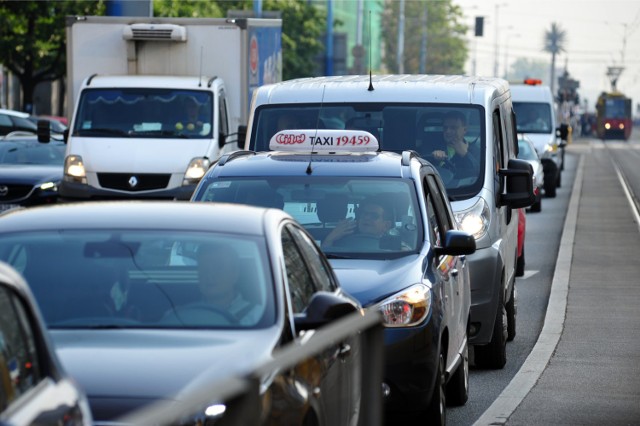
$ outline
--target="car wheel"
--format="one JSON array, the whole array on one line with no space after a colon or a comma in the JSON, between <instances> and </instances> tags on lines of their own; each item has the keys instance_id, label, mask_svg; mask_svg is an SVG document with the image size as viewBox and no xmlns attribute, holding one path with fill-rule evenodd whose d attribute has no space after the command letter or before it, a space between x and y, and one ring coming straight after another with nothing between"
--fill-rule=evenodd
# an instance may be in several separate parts
<instances>
[{"instance_id":1,"label":"car wheel","mask_svg":"<svg viewBox=\"0 0 640 426\"><path fill-rule=\"evenodd\" d=\"M507 319L507 341L511 341L515 338L516 334L516 327L517 305L517 292L515 280L514 281L512 288L510 300L506 303Z\"/></svg>"},{"instance_id":2,"label":"car wheel","mask_svg":"<svg viewBox=\"0 0 640 426\"><path fill-rule=\"evenodd\" d=\"M516 276L519 277L524 275L525 269L525 251L524 247L523 247L521 255L517 258L516 269Z\"/></svg>"},{"instance_id":3,"label":"car wheel","mask_svg":"<svg viewBox=\"0 0 640 426\"><path fill-rule=\"evenodd\" d=\"M434 386L433 393L427 412L427 424L432 425L446 425L446 398L445 365L444 355L441 350L438 360L438 372Z\"/></svg>"},{"instance_id":4,"label":"car wheel","mask_svg":"<svg viewBox=\"0 0 640 426\"><path fill-rule=\"evenodd\" d=\"M562 169L559 169L557 173L556 184L556 185L558 188L561 187L561 174L560 170Z\"/></svg>"},{"instance_id":5,"label":"car wheel","mask_svg":"<svg viewBox=\"0 0 640 426\"><path fill-rule=\"evenodd\" d=\"M468 343L466 342L463 350L461 362L447 384L446 392L446 399L448 404L452 406L461 406L467 403L469 391L469 362Z\"/></svg>"},{"instance_id":6,"label":"car wheel","mask_svg":"<svg viewBox=\"0 0 640 426\"><path fill-rule=\"evenodd\" d=\"M506 308L504 302L503 291L500 292L497 311L493 331L492 339L487 345L477 346L474 347L474 361L476 366L480 368L502 369L506 363L506 344L508 335L507 324L507 319Z\"/></svg>"},{"instance_id":7,"label":"car wheel","mask_svg":"<svg viewBox=\"0 0 640 426\"><path fill-rule=\"evenodd\" d=\"M545 192L545 196L550 198L554 198L556 195L556 173L550 173L550 176L547 176L547 172L545 172L544 186Z\"/></svg>"}]
</instances>

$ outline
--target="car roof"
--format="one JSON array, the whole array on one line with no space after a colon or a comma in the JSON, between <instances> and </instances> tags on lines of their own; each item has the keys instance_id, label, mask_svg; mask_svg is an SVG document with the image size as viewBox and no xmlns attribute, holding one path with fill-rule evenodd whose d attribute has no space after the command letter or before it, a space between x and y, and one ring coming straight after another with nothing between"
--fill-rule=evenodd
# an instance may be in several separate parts
<instances>
[{"instance_id":1,"label":"car roof","mask_svg":"<svg viewBox=\"0 0 640 426\"><path fill-rule=\"evenodd\" d=\"M402 154L384 151L369 153L313 154L284 152L279 151L254 152L238 152L222 158L207 174L205 179L214 176L218 177L283 176L300 176L304 175L323 176L384 177L410 177L403 173L402 160ZM307 169L311 165L311 174Z\"/></svg>"},{"instance_id":2,"label":"car roof","mask_svg":"<svg viewBox=\"0 0 640 426\"><path fill-rule=\"evenodd\" d=\"M91 229L129 229L133 230L150 229L168 229L184 231L227 232L249 235L264 235L265 228L291 216L280 210L234 204L212 203L194 203L182 201L90 201L11 210L0 215L0 233L24 231Z\"/></svg>"},{"instance_id":3,"label":"car roof","mask_svg":"<svg viewBox=\"0 0 640 426\"><path fill-rule=\"evenodd\" d=\"M102 75L97 75L92 78L90 77L83 83L85 88L138 88L142 87L147 88L164 88L202 90L210 90L206 83L210 80L217 78L205 76L200 77L194 76L156 76L128 75L124 76ZM87 81L91 83L86 85Z\"/></svg>"},{"instance_id":4,"label":"car roof","mask_svg":"<svg viewBox=\"0 0 640 426\"><path fill-rule=\"evenodd\" d=\"M29 114L24 112L14 110L6 109L0 109L0 113L17 117L25 118L29 117Z\"/></svg>"},{"instance_id":5,"label":"car roof","mask_svg":"<svg viewBox=\"0 0 640 426\"><path fill-rule=\"evenodd\" d=\"M433 102L462 103L468 104L479 103L485 104L482 100L495 94L500 95L508 90L508 82L502 79L459 75L391 75L375 75L371 77L371 86L374 90L369 90L370 77L366 75L333 76L301 78L259 87L256 101L256 105L280 103L343 103L346 95L351 102L377 102L381 101L410 102L419 94L421 103Z\"/></svg>"}]
</instances>

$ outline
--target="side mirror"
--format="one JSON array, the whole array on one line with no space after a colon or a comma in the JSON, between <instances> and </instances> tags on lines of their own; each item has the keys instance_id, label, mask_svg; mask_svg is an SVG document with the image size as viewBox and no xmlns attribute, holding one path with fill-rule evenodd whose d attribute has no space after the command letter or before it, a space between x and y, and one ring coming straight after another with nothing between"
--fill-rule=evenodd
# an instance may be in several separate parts
<instances>
[{"instance_id":1,"label":"side mirror","mask_svg":"<svg viewBox=\"0 0 640 426\"><path fill-rule=\"evenodd\" d=\"M566 141L568 138L569 130L569 126L566 124L561 124L556 130L556 136L560 138L561 140Z\"/></svg>"},{"instance_id":2,"label":"side mirror","mask_svg":"<svg viewBox=\"0 0 640 426\"><path fill-rule=\"evenodd\" d=\"M476 246L475 239L468 232L457 230L450 230L446 232L444 243L442 247L436 247L436 255L448 255L455 256L473 254L476 250Z\"/></svg>"},{"instance_id":3,"label":"side mirror","mask_svg":"<svg viewBox=\"0 0 640 426\"><path fill-rule=\"evenodd\" d=\"M501 178L506 178L506 194L501 194L499 201L499 206L507 205L512 208L525 208L531 206L535 201L535 197L533 185L533 171L531 165L524 160L514 159L509 160L508 169L501 169L499 173Z\"/></svg>"},{"instance_id":4,"label":"side mirror","mask_svg":"<svg viewBox=\"0 0 640 426\"><path fill-rule=\"evenodd\" d=\"M237 133L238 149L244 149L245 142L247 133L247 126L245 125L240 125L239 124Z\"/></svg>"},{"instance_id":5,"label":"side mirror","mask_svg":"<svg viewBox=\"0 0 640 426\"><path fill-rule=\"evenodd\" d=\"M51 134L50 125L49 121L45 120L37 120L37 138L38 142L43 143L49 143L51 138Z\"/></svg>"},{"instance_id":6,"label":"side mirror","mask_svg":"<svg viewBox=\"0 0 640 426\"><path fill-rule=\"evenodd\" d=\"M358 311L358 307L350 300L328 292L320 291L313 295L309 304L303 313L295 315L294 322L297 331L309 330L318 328L332 321Z\"/></svg>"},{"instance_id":7,"label":"side mirror","mask_svg":"<svg viewBox=\"0 0 640 426\"><path fill-rule=\"evenodd\" d=\"M227 135L223 134L224 133L219 133L218 140L218 145L220 149L222 149L226 142Z\"/></svg>"}]
</instances>

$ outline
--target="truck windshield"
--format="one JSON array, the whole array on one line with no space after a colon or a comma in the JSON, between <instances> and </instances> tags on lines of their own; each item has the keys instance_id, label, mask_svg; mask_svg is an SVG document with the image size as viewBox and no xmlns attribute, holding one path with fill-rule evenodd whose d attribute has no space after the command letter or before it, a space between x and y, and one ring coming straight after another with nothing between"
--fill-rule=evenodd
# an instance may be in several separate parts
<instances>
[{"instance_id":1,"label":"truck windshield","mask_svg":"<svg viewBox=\"0 0 640 426\"><path fill-rule=\"evenodd\" d=\"M383 151L401 152L407 150L417 151L421 156L434 164L439 171L452 199L463 199L476 195L484 182L485 140L484 109L479 105L396 103L343 103L339 104L278 104L264 105L255 110L249 149L257 151L269 151L269 140L278 131L285 129L355 129L368 131L377 138Z\"/></svg>"},{"instance_id":2,"label":"truck windshield","mask_svg":"<svg viewBox=\"0 0 640 426\"><path fill-rule=\"evenodd\" d=\"M84 89L80 99L73 131L74 136L103 138L111 137L148 138L190 138L203 139L212 137L213 109L213 100L210 93L201 91L164 89L110 88Z\"/></svg>"}]
</instances>

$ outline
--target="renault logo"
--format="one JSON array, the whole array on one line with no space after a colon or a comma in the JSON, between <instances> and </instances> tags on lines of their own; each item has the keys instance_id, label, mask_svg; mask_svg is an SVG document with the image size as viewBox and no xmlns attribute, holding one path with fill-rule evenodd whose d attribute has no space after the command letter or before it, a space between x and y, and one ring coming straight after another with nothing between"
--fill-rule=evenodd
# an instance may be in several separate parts
<instances>
[{"instance_id":1,"label":"renault logo","mask_svg":"<svg viewBox=\"0 0 640 426\"><path fill-rule=\"evenodd\" d=\"M5 185L1 185L0 188L0 197L4 197L8 194L9 190L9 187Z\"/></svg>"},{"instance_id":2,"label":"renault logo","mask_svg":"<svg viewBox=\"0 0 640 426\"><path fill-rule=\"evenodd\" d=\"M137 186L138 182L138 180L136 176L131 176L128 182L131 188L135 188Z\"/></svg>"}]
</instances>

